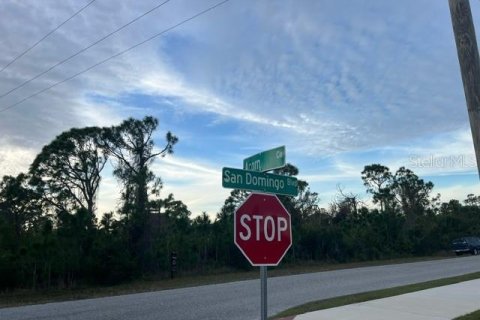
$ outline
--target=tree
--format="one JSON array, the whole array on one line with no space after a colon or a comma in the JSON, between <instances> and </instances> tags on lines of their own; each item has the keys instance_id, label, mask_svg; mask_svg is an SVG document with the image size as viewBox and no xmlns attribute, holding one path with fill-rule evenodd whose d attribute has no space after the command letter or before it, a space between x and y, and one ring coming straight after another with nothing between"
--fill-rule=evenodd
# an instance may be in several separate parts
<instances>
[{"instance_id":1,"label":"tree","mask_svg":"<svg viewBox=\"0 0 480 320\"><path fill-rule=\"evenodd\" d=\"M220 211L217 215L216 220L218 221L230 223L231 221L233 224L233 215L236 209L239 205L245 201L249 193L247 191L238 189L233 189L230 193L229 197L225 200L223 205Z\"/></svg>"},{"instance_id":2,"label":"tree","mask_svg":"<svg viewBox=\"0 0 480 320\"><path fill-rule=\"evenodd\" d=\"M277 196L287 210L291 215L292 221L292 225L294 228L298 226L302 223L303 215L308 214L306 211L312 209L311 205L315 206L315 203L318 199L317 194L310 192L307 182L299 179L298 182L298 193L297 197L282 195ZM296 176L300 173L297 167L289 163L287 163L284 167L274 170L274 173L277 174L289 176ZM299 202L304 200L311 203L304 206ZM300 210L304 210L303 212Z\"/></svg>"},{"instance_id":3,"label":"tree","mask_svg":"<svg viewBox=\"0 0 480 320\"><path fill-rule=\"evenodd\" d=\"M100 222L100 227L94 240L92 254L90 270L91 270L91 278L98 283L107 284L114 284L131 279L134 275L135 269L135 253L124 249L128 247L127 231L125 233L125 222L114 219L113 212L106 212L103 216Z\"/></svg>"},{"instance_id":4,"label":"tree","mask_svg":"<svg viewBox=\"0 0 480 320\"><path fill-rule=\"evenodd\" d=\"M391 188L393 181L393 176L390 171L388 167L378 164L374 164L365 166L362 172L362 179L364 184L367 188L367 192L371 193L373 196L373 203L380 203L381 212L382 211L393 208L389 207L392 204L393 196L391 192Z\"/></svg>"},{"instance_id":5,"label":"tree","mask_svg":"<svg viewBox=\"0 0 480 320\"><path fill-rule=\"evenodd\" d=\"M191 223L190 218L191 213L188 208L183 202L179 200L175 200L173 194L169 194L167 198L163 200L163 213L167 218L170 222L170 225L181 232L185 231Z\"/></svg>"},{"instance_id":6,"label":"tree","mask_svg":"<svg viewBox=\"0 0 480 320\"><path fill-rule=\"evenodd\" d=\"M194 219L192 224L195 236L195 243L197 248L198 256L198 261L201 265L203 268L207 262L209 255L209 247L212 241L212 224L210 219L206 212L202 212L202 214L198 216Z\"/></svg>"},{"instance_id":7,"label":"tree","mask_svg":"<svg viewBox=\"0 0 480 320\"><path fill-rule=\"evenodd\" d=\"M41 226L44 220L49 220L44 215L42 211L42 206L41 195L28 185L29 177L22 173L16 177L8 176L4 176L0 183L0 290L5 287L13 287L22 283L30 282L35 288L37 271L36 257L31 255L34 253L36 246L31 235Z\"/></svg>"},{"instance_id":8,"label":"tree","mask_svg":"<svg viewBox=\"0 0 480 320\"><path fill-rule=\"evenodd\" d=\"M170 266L170 257L174 251L178 256L179 263L184 268L193 265L196 257L195 253L192 249L194 245L200 242L199 238L190 236L192 229L192 222L190 218L191 213L183 202L174 198L173 194L169 194L166 198L149 201L149 205L151 214L149 218L150 222L149 227L152 233L153 245L149 253L153 259L156 259L155 265L152 263L151 267L166 271Z\"/></svg>"},{"instance_id":9,"label":"tree","mask_svg":"<svg viewBox=\"0 0 480 320\"><path fill-rule=\"evenodd\" d=\"M235 189L231 191L229 197L224 202L224 204L217 214L213 227L215 248L215 261L221 265L227 265L247 269L250 267L238 249L233 242L233 216L236 209L248 196L248 192L244 190Z\"/></svg>"},{"instance_id":10,"label":"tree","mask_svg":"<svg viewBox=\"0 0 480 320\"><path fill-rule=\"evenodd\" d=\"M480 196L476 196L473 194L468 194L467 197L468 198L464 200L465 205L470 206L480 207Z\"/></svg>"},{"instance_id":11,"label":"tree","mask_svg":"<svg viewBox=\"0 0 480 320\"><path fill-rule=\"evenodd\" d=\"M407 219L407 228L411 227L415 222L416 217L423 215L427 206L428 206L430 202L429 195L434 186L432 182L426 182L415 174L410 170L404 167L400 167L394 175L394 181L392 185L392 192L395 196L396 201L400 206Z\"/></svg>"},{"instance_id":12,"label":"tree","mask_svg":"<svg viewBox=\"0 0 480 320\"><path fill-rule=\"evenodd\" d=\"M142 120L130 118L118 125L103 129L102 146L105 151L115 159L114 175L124 184L122 193L123 205L122 213L129 219L130 236L134 251L139 253L141 264L144 269L149 265L147 254L151 245L151 238L149 221L148 198L148 184L154 182L154 187L161 185L161 181L155 178L149 167L157 156L163 156L173 153L173 146L178 142L178 138L169 132L166 135L166 144L162 150L154 151L153 134L158 125L158 120L150 115Z\"/></svg>"},{"instance_id":13,"label":"tree","mask_svg":"<svg viewBox=\"0 0 480 320\"><path fill-rule=\"evenodd\" d=\"M49 144L43 147L41 152L35 159L30 168L30 172L33 176L32 183L42 191L46 201L60 211L71 212L76 209L85 209L92 222L95 216L95 202L101 178L100 174L106 164L107 156L98 146L101 133L101 129L96 127L89 127L80 129L72 129L59 135Z\"/></svg>"},{"instance_id":14,"label":"tree","mask_svg":"<svg viewBox=\"0 0 480 320\"><path fill-rule=\"evenodd\" d=\"M29 177L22 173L16 177L8 176L4 176L0 183L0 218L4 220L14 239L12 245L17 247L22 233L32 227L42 214L42 207L40 194L28 186Z\"/></svg>"},{"instance_id":15,"label":"tree","mask_svg":"<svg viewBox=\"0 0 480 320\"><path fill-rule=\"evenodd\" d=\"M162 150L154 153L154 142L152 136L158 125L158 119L151 117L146 117L142 120L138 120L131 118L127 119L118 126L113 126L104 130L102 139L103 147L115 160L115 168L114 175L121 180L124 185L123 197L125 210L133 212L140 217L145 215L148 198L148 183L154 181L155 177L148 168L157 156L163 156L173 153L173 146L178 142L178 138L169 132L166 135L166 144ZM133 206L128 207L129 203Z\"/></svg>"},{"instance_id":16,"label":"tree","mask_svg":"<svg viewBox=\"0 0 480 320\"><path fill-rule=\"evenodd\" d=\"M318 193L310 191L310 188L306 188L303 192L299 193L297 200L295 203L295 210L299 212L300 220L303 221L307 221L309 217L314 216L319 213L320 209L318 205L319 201Z\"/></svg>"},{"instance_id":17,"label":"tree","mask_svg":"<svg viewBox=\"0 0 480 320\"><path fill-rule=\"evenodd\" d=\"M340 185L338 185L337 188L338 191L334 201L331 205L331 211L335 216L335 221L343 220L349 217L353 216L357 216L358 210L361 203L358 199L358 195L351 193L346 194Z\"/></svg>"}]
</instances>

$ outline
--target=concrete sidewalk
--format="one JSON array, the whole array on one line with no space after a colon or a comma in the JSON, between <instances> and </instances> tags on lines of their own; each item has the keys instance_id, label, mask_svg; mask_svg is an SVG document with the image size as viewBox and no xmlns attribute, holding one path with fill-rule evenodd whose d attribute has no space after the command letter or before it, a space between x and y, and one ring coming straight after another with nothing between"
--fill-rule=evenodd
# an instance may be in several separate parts
<instances>
[{"instance_id":1,"label":"concrete sidewalk","mask_svg":"<svg viewBox=\"0 0 480 320\"><path fill-rule=\"evenodd\" d=\"M434 288L397 296L339 307L312 312L297 316L293 319L298 320L351 320L355 319L374 320L449 320L480 309L480 279Z\"/></svg>"}]
</instances>

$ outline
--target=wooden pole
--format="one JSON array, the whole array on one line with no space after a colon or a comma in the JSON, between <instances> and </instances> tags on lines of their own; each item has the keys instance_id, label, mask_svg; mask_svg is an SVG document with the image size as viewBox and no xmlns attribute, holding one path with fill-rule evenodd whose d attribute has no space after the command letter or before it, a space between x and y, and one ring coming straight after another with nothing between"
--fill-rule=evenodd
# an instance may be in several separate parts
<instances>
[{"instance_id":1,"label":"wooden pole","mask_svg":"<svg viewBox=\"0 0 480 320\"><path fill-rule=\"evenodd\" d=\"M469 117L479 175L480 177L480 67L479 56L475 33L469 0L449 0L449 4L453 28L464 89Z\"/></svg>"}]
</instances>

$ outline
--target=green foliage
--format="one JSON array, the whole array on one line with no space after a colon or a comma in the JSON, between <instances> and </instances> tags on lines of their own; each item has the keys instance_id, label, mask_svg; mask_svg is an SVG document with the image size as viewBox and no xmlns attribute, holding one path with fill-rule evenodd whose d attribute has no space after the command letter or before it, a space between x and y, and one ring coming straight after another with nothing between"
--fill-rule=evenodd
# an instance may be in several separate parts
<instances>
[{"instance_id":1,"label":"green foliage","mask_svg":"<svg viewBox=\"0 0 480 320\"><path fill-rule=\"evenodd\" d=\"M92 251L90 256L88 268L90 273L89 278L91 282L106 285L111 285L130 280L134 278L136 266L134 262L135 260L129 250L123 249L128 247L128 240L124 231L124 227L121 222L112 220L110 215L105 213L103 221L110 221L103 224L104 227L97 232L93 240Z\"/></svg>"},{"instance_id":2,"label":"green foliage","mask_svg":"<svg viewBox=\"0 0 480 320\"><path fill-rule=\"evenodd\" d=\"M59 135L49 144L43 147L42 151L35 159L30 168L30 172L32 176L31 183L41 193L48 204L61 211L70 211L82 208L86 210L91 219L94 219L95 201L101 178L100 174L106 164L107 156L98 146L102 132L101 128L91 127L80 129L72 129Z\"/></svg>"},{"instance_id":3,"label":"green foliage","mask_svg":"<svg viewBox=\"0 0 480 320\"><path fill-rule=\"evenodd\" d=\"M393 182L393 177L388 167L378 164L374 164L365 166L361 177L367 190L367 192L373 194L373 203L380 203L381 211L386 210L391 207L389 206L392 202L393 196L391 193L391 189Z\"/></svg>"},{"instance_id":4,"label":"green foliage","mask_svg":"<svg viewBox=\"0 0 480 320\"><path fill-rule=\"evenodd\" d=\"M158 125L158 119L151 117L145 117L142 121L131 118L124 121L119 125L103 129L100 145L103 150L114 158L115 164L114 174L123 185L122 199L123 203L121 212L128 220L127 226L129 234L129 250L138 257L138 262L143 271L147 272L155 270L155 262L152 253L152 242L153 236L150 222L151 217L148 205L149 184L153 183L151 189L153 194L158 194L161 187L161 180L157 179L149 167L157 156L163 156L173 153L173 146L178 142L178 138L169 132L166 135L166 144L162 150L154 151L153 135Z\"/></svg>"}]
</instances>

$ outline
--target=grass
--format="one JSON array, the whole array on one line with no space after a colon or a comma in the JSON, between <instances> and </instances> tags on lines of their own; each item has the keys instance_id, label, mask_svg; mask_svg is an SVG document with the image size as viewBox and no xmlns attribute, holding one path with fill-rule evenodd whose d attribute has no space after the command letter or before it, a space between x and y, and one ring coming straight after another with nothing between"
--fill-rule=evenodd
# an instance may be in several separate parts
<instances>
[{"instance_id":1,"label":"grass","mask_svg":"<svg viewBox=\"0 0 480 320\"><path fill-rule=\"evenodd\" d=\"M275 319L292 316L314 311L337 307L350 304L357 303L394 296L422 290L448 285L480 278L480 272L473 273L464 275L425 282L409 285L361 293L338 297L312 302L289 309L282 312L271 318ZM462 320L476 320L480 319L480 312L473 313L473 317L458 318Z\"/></svg>"},{"instance_id":2,"label":"grass","mask_svg":"<svg viewBox=\"0 0 480 320\"><path fill-rule=\"evenodd\" d=\"M454 319L455 320L480 320L480 310L473 312L462 316Z\"/></svg>"},{"instance_id":3,"label":"grass","mask_svg":"<svg viewBox=\"0 0 480 320\"><path fill-rule=\"evenodd\" d=\"M19 289L9 292L0 293L0 308L42 303L83 299L154 291L221 283L246 280L259 278L259 272L257 268L251 271L247 271L241 272L234 270L224 268L210 270L199 275L197 274L183 275L175 279L163 278L154 278L142 279L112 286L86 286L69 289L62 289L54 288L41 290ZM435 256L415 258L406 258L349 263L334 263L304 262L296 264L284 264L279 267L269 269L268 276L271 277L300 274L352 268L415 262L448 258L444 256Z\"/></svg>"}]
</instances>

